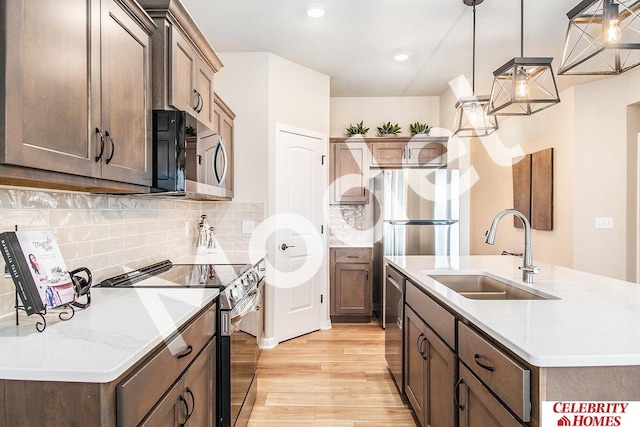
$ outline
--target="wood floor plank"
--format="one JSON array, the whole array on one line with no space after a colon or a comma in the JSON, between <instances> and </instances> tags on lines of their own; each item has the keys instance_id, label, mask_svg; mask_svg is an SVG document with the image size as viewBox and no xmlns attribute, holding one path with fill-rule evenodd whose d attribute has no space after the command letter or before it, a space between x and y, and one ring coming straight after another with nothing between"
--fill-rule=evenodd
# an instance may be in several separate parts
<instances>
[{"instance_id":1,"label":"wood floor plank","mask_svg":"<svg viewBox=\"0 0 640 427\"><path fill-rule=\"evenodd\" d=\"M278 426L315 427L375 427L380 426L415 427L415 423L410 409L399 393L389 373L384 354L384 332L376 323L366 324L335 324L331 330L318 331L283 343L272 349L263 349L258 366L257 386L258 394L248 427Z\"/></svg>"}]
</instances>

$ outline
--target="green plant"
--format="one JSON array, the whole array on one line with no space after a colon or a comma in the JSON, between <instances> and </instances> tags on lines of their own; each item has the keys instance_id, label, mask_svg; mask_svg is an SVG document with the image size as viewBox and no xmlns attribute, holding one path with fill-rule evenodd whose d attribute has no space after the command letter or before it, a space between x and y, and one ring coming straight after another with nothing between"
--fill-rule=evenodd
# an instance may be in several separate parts
<instances>
[{"instance_id":1,"label":"green plant","mask_svg":"<svg viewBox=\"0 0 640 427\"><path fill-rule=\"evenodd\" d=\"M429 134L431 127L428 125L424 123L418 122L414 122L416 123L410 124L410 129L411 135L422 134Z\"/></svg>"},{"instance_id":2,"label":"green plant","mask_svg":"<svg viewBox=\"0 0 640 427\"><path fill-rule=\"evenodd\" d=\"M396 135L400 133L401 129L401 128L397 123L393 124L390 123L392 122L386 122L388 123L383 123L381 126L377 127L379 137L380 136L382 136L386 134L392 134Z\"/></svg>"},{"instance_id":3,"label":"green plant","mask_svg":"<svg viewBox=\"0 0 640 427\"><path fill-rule=\"evenodd\" d=\"M346 135L350 136L359 134L364 135L368 132L369 128L364 126L362 121L355 125L351 124L346 128Z\"/></svg>"}]
</instances>

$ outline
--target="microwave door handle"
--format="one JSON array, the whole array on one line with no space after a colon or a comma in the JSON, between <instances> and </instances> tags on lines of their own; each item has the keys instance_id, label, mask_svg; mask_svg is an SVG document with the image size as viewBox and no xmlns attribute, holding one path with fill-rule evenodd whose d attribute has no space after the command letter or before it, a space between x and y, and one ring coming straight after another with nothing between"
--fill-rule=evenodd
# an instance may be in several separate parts
<instances>
[{"instance_id":1,"label":"microwave door handle","mask_svg":"<svg viewBox=\"0 0 640 427\"><path fill-rule=\"evenodd\" d=\"M212 163L214 174L216 181L219 185L223 182L226 176L227 170L227 154L223 142L221 138L219 138L218 143L215 150L214 155L212 159ZM222 169L221 173L218 171L217 162L218 157L220 154L223 156Z\"/></svg>"}]
</instances>

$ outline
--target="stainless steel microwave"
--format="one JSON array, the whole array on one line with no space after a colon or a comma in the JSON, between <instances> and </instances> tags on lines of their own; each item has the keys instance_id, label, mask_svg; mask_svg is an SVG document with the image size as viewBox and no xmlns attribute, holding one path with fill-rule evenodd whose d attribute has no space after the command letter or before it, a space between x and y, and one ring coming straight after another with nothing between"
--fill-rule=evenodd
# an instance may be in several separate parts
<instances>
[{"instance_id":1,"label":"stainless steel microwave","mask_svg":"<svg viewBox=\"0 0 640 427\"><path fill-rule=\"evenodd\" d=\"M233 197L232 180L230 173L229 156L223 138L183 111L171 110L153 110L153 181L151 192L157 194L207 200L229 200Z\"/></svg>"}]
</instances>

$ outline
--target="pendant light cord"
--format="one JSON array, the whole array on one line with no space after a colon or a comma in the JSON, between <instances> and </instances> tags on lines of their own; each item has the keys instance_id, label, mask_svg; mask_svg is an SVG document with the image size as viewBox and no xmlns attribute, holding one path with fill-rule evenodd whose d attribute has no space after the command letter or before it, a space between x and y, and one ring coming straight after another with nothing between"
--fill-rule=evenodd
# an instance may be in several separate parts
<instances>
[{"instance_id":1,"label":"pendant light cord","mask_svg":"<svg viewBox=\"0 0 640 427\"><path fill-rule=\"evenodd\" d=\"M524 58L524 0L521 0L521 35L520 33L521 38L520 51L520 56Z\"/></svg>"},{"instance_id":2,"label":"pendant light cord","mask_svg":"<svg viewBox=\"0 0 640 427\"><path fill-rule=\"evenodd\" d=\"M474 0L473 3L473 40L472 45L473 43L472 56L472 95L475 96L475 69L476 63L475 59L476 53L476 0Z\"/></svg>"}]
</instances>

